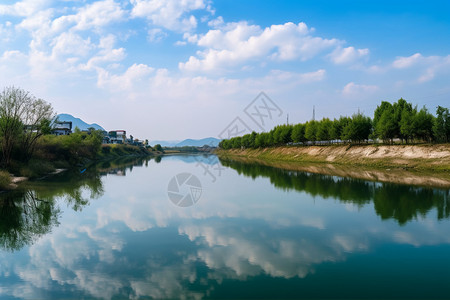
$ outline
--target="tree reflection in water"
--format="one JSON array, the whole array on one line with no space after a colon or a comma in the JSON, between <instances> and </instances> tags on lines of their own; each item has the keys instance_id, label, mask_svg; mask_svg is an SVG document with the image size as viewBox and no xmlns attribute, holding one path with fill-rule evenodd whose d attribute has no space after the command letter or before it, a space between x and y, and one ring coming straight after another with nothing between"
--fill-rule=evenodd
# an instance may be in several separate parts
<instances>
[{"instance_id":1,"label":"tree reflection in water","mask_svg":"<svg viewBox=\"0 0 450 300\"><path fill-rule=\"evenodd\" d=\"M58 220L61 214L61 210L56 199L64 199L67 205L76 211L81 211L84 206L89 205L89 200L99 198L103 193L103 188L99 173L95 171L82 176L76 172L69 173L46 180L40 181L30 182L26 184L18 190L13 191L0 195L0 247L5 250L10 251L16 251L27 245L31 245L42 236L51 231L53 227L59 225ZM86 196L83 191L89 191L90 195Z\"/></svg>"},{"instance_id":2,"label":"tree reflection in water","mask_svg":"<svg viewBox=\"0 0 450 300\"><path fill-rule=\"evenodd\" d=\"M222 164L235 170L240 174L253 178L262 177L269 178L271 183L276 187L285 190L294 190L308 193L313 196L336 199L342 202L350 203L360 207L373 202L375 211L383 220L394 219L402 226L409 221L423 217L432 209L437 209L437 220L449 218L450 214L450 190L434 189L427 187L420 187L390 183L380 183L346 177L342 177L297 171L291 171L255 163L247 163L224 159L220 159Z\"/></svg>"},{"instance_id":3,"label":"tree reflection in water","mask_svg":"<svg viewBox=\"0 0 450 300\"><path fill-rule=\"evenodd\" d=\"M35 191L27 190L8 193L4 195L0 198L0 247L5 250L10 251L20 250L24 246L29 245L36 241L39 237L51 231L52 227L58 225L58 218L60 211L53 201L44 200L39 198Z\"/></svg>"},{"instance_id":4,"label":"tree reflection in water","mask_svg":"<svg viewBox=\"0 0 450 300\"><path fill-rule=\"evenodd\" d=\"M58 200L62 200L75 211L81 211L85 206L89 205L91 200L100 198L104 193L101 177L108 174L125 175L127 171L132 171L133 167L147 165L151 158L133 157L125 157L111 161L103 162L89 168L84 173L74 170L65 172L57 176L50 177L44 180L33 181L23 184L20 189L0 195L0 248L9 251L17 251L27 245L31 245L42 236L51 231L53 226L57 226L61 211Z\"/></svg>"}]
</instances>

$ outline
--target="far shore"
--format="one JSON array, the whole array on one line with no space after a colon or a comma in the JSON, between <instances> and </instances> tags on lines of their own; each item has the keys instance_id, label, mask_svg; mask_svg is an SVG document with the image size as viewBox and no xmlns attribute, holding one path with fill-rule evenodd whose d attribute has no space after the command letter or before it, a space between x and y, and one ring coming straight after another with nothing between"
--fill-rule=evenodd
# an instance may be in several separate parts
<instances>
[{"instance_id":1,"label":"far shore","mask_svg":"<svg viewBox=\"0 0 450 300\"><path fill-rule=\"evenodd\" d=\"M388 182L445 188L450 188L450 145L407 145L379 146L375 145L339 146L278 147L261 149L217 150L217 155L222 159L228 159L246 163L256 163L288 170L301 171L346 177L350 177L373 181Z\"/></svg>"}]
</instances>

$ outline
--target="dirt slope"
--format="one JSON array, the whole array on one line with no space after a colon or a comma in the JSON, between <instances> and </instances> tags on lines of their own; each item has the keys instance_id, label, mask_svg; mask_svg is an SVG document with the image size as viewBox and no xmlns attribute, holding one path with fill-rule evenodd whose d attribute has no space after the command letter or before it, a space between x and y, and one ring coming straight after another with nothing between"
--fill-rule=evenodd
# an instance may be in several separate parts
<instances>
[{"instance_id":1,"label":"dirt slope","mask_svg":"<svg viewBox=\"0 0 450 300\"><path fill-rule=\"evenodd\" d=\"M381 167L398 167L410 169L438 170L443 171L450 171L450 145L447 144L443 145L363 145L351 146L347 145L341 146L323 146L293 147L295 146L260 149L228 150L219 150L219 155L243 156L256 158L268 161L285 161L308 162L316 162L351 165Z\"/></svg>"}]
</instances>

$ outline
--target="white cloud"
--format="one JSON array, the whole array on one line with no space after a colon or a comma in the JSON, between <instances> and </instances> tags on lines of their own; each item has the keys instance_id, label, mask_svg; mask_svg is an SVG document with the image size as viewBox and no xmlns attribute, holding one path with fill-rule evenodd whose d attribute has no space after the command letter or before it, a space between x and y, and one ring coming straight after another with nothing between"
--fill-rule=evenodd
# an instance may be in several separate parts
<instances>
[{"instance_id":1,"label":"white cloud","mask_svg":"<svg viewBox=\"0 0 450 300\"><path fill-rule=\"evenodd\" d=\"M190 42L196 43L199 46L206 48L204 51L199 51L196 56L191 56L187 62L178 64L180 69L190 71L210 71L225 70L246 62L254 60L267 61L282 61L299 60L304 61L312 58L322 51L339 45L341 42L335 39L326 39L318 37L313 37L305 23L296 24L289 22L282 25L273 25L262 30L259 26L249 24L245 22L231 23L220 29L209 30L206 34L199 37L188 35L184 37Z\"/></svg>"},{"instance_id":2,"label":"white cloud","mask_svg":"<svg viewBox=\"0 0 450 300\"><path fill-rule=\"evenodd\" d=\"M363 94L370 94L375 92L379 90L379 87L375 85L365 85L355 84L354 82L350 82L343 88L342 93L345 96L355 96Z\"/></svg>"},{"instance_id":3,"label":"white cloud","mask_svg":"<svg viewBox=\"0 0 450 300\"><path fill-rule=\"evenodd\" d=\"M98 83L99 87L115 90L132 90L137 88L136 85L141 85L141 80L154 71L155 69L143 64L134 64L128 68L124 74L120 75L111 75L106 71L102 69L99 70Z\"/></svg>"},{"instance_id":4,"label":"white cloud","mask_svg":"<svg viewBox=\"0 0 450 300\"><path fill-rule=\"evenodd\" d=\"M165 33L162 29L158 28L148 29L148 40L151 42L159 42L166 37L167 37L167 33Z\"/></svg>"},{"instance_id":5,"label":"white cloud","mask_svg":"<svg viewBox=\"0 0 450 300\"><path fill-rule=\"evenodd\" d=\"M117 3L113 0L106 0L102 1L98 1L84 7L80 8L76 14L63 16L57 19L53 22L55 28L64 28L73 24L73 28L77 30L86 30L94 28L100 28L109 24L123 20L126 16L126 12L121 7L119 3Z\"/></svg>"},{"instance_id":6,"label":"white cloud","mask_svg":"<svg viewBox=\"0 0 450 300\"><path fill-rule=\"evenodd\" d=\"M79 56L83 57L87 55L94 47L89 38L85 40L80 35L73 33L69 32L65 32L55 38L52 42L53 49L52 50L52 55L58 56L61 55L72 55Z\"/></svg>"},{"instance_id":7,"label":"white cloud","mask_svg":"<svg viewBox=\"0 0 450 300\"><path fill-rule=\"evenodd\" d=\"M419 53L417 53L408 57L398 57L392 64L393 67L399 69L408 68L416 64L422 60L423 58L423 56Z\"/></svg>"},{"instance_id":8,"label":"white cloud","mask_svg":"<svg viewBox=\"0 0 450 300\"><path fill-rule=\"evenodd\" d=\"M369 53L369 49L356 49L353 47L341 48L343 47L337 47L329 56L332 62L336 64L347 64L352 63L364 57L366 57Z\"/></svg>"},{"instance_id":9,"label":"white cloud","mask_svg":"<svg viewBox=\"0 0 450 300\"><path fill-rule=\"evenodd\" d=\"M224 24L224 20L222 16L220 16L208 22L208 26L215 28L222 26Z\"/></svg>"},{"instance_id":10,"label":"white cloud","mask_svg":"<svg viewBox=\"0 0 450 300\"><path fill-rule=\"evenodd\" d=\"M419 74L415 81L421 83L427 82L435 78L437 73L443 73L448 72L450 65L450 55L446 56L424 56L419 53L417 53L408 57L397 57L392 64L392 67L399 70L408 69L408 72L415 74L419 73Z\"/></svg>"},{"instance_id":11,"label":"white cloud","mask_svg":"<svg viewBox=\"0 0 450 300\"><path fill-rule=\"evenodd\" d=\"M207 0L186 0L182 1L176 0L131 0L133 7L131 14L135 17L143 17L148 19L152 24L176 31L189 31L197 27L197 20L194 15L190 14L192 11L204 9L208 9Z\"/></svg>"},{"instance_id":12,"label":"white cloud","mask_svg":"<svg viewBox=\"0 0 450 300\"><path fill-rule=\"evenodd\" d=\"M52 1L49 0L23 0L10 5L0 4L0 15L23 16L31 16L45 7Z\"/></svg>"}]
</instances>

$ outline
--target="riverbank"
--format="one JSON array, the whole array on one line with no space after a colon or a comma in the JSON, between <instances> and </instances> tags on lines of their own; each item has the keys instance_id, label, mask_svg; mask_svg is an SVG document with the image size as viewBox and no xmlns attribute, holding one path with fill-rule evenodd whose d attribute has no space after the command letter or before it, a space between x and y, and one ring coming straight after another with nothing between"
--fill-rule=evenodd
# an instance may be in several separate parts
<instances>
[{"instance_id":1,"label":"riverbank","mask_svg":"<svg viewBox=\"0 0 450 300\"><path fill-rule=\"evenodd\" d=\"M147 149L142 147L127 145L111 145L102 145L99 151L95 155L91 152L83 153L79 155L67 152L58 155L57 152L45 152L34 158L27 163L17 161L13 161L11 171L1 170L0 179L0 191L4 191L16 189L21 182L31 179L38 179L57 174L63 170L74 169L84 169L96 163L114 160L119 158L130 157L141 157L162 155L163 153L158 151Z\"/></svg>"},{"instance_id":2,"label":"riverbank","mask_svg":"<svg viewBox=\"0 0 450 300\"><path fill-rule=\"evenodd\" d=\"M441 145L339 145L317 146L291 146L257 149L241 149L219 150L215 153L222 157L239 157L254 158L266 161L278 161L308 163L322 163L331 164L373 167L380 168L396 168L420 170L444 171L450 171L450 144L443 144Z\"/></svg>"}]
</instances>

